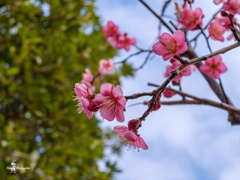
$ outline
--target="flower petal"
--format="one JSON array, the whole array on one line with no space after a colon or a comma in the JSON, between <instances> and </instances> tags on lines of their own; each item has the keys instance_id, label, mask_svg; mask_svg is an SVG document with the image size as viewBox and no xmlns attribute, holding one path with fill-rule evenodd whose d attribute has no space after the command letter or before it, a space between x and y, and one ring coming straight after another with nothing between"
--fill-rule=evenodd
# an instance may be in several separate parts
<instances>
[{"instance_id":1,"label":"flower petal","mask_svg":"<svg viewBox=\"0 0 240 180\"><path fill-rule=\"evenodd\" d=\"M184 44L185 40L185 35L183 31L179 30L178 30L174 32L173 36L174 40L176 40L180 46Z\"/></svg>"},{"instance_id":2,"label":"flower petal","mask_svg":"<svg viewBox=\"0 0 240 180\"><path fill-rule=\"evenodd\" d=\"M100 87L100 91L102 95L107 96L111 96L112 95L112 91L114 87L114 85L109 83L103 83Z\"/></svg>"},{"instance_id":3,"label":"flower petal","mask_svg":"<svg viewBox=\"0 0 240 180\"><path fill-rule=\"evenodd\" d=\"M137 135L131 131L126 131L124 134L124 139L125 137L128 141L132 142L136 142L137 138Z\"/></svg>"},{"instance_id":4,"label":"flower petal","mask_svg":"<svg viewBox=\"0 0 240 180\"><path fill-rule=\"evenodd\" d=\"M122 108L117 107L116 114L116 118L118 122L124 122L125 118L124 116L124 112Z\"/></svg>"}]
</instances>

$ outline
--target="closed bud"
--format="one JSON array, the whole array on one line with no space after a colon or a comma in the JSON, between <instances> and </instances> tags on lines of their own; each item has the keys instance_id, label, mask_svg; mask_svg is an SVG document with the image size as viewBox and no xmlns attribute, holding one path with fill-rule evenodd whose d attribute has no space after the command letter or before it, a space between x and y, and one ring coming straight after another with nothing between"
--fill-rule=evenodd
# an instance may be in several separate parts
<instances>
[{"instance_id":1,"label":"closed bud","mask_svg":"<svg viewBox=\"0 0 240 180\"><path fill-rule=\"evenodd\" d=\"M89 111L94 112L98 111L99 108L97 107L95 103L91 102L90 103L87 108Z\"/></svg>"},{"instance_id":2,"label":"closed bud","mask_svg":"<svg viewBox=\"0 0 240 180\"><path fill-rule=\"evenodd\" d=\"M137 129L138 128L140 123L139 120L140 119L132 119L134 120L130 120L128 123L128 128L129 130L133 130L133 131Z\"/></svg>"}]
</instances>

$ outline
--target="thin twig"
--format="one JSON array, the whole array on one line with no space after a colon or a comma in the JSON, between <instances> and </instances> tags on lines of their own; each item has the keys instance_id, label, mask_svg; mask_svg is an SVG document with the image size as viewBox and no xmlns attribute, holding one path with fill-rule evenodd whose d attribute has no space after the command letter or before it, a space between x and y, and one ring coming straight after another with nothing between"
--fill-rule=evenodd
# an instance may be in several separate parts
<instances>
[{"instance_id":1,"label":"thin twig","mask_svg":"<svg viewBox=\"0 0 240 180\"><path fill-rule=\"evenodd\" d=\"M152 52L153 51L149 52L145 60L141 66L139 68L135 69L135 72L143 68L146 63L147 63Z\"/></svg>"},{"instance_id":2,"label":"thin twig","mask_svg":"<svg viewBox=\"0 0 240 180\"><path fill-rule=\"evenodd\" d=\"M137 52L128 56L128 57L121 61L114 63L115 64L120 64L120 63L124 64L128 59L141 53L149 52L153 52L150 50L141 50Z\"/></svg>"},{"instance_id":3,"label":"thin twig","mask_svg":"<svg viewBox=\"0 0 240 180\"><path fill-rule=\"evenodd\" d=\"M207 28L211 23L215 17L222 9L222 6L212 17L203 29L203 30L207 29ZM201 34L201 32L197 34L195 38L193 38L190 42L194 41L198 40L197 39Z\"/></svg>"},{"instance_id":4,"label":"thin twig","mask_svg":"<svg viewBox=\"0 0 240 180\"><path fill-rule=\"evenodd\" d=\"M149 10L161 21L164 26L166 26L166 27L173 35L174 31L169 27L171 26L168 26L168 24L154 11L142 0L138 0Z\"/></svg>"}]
</instances>

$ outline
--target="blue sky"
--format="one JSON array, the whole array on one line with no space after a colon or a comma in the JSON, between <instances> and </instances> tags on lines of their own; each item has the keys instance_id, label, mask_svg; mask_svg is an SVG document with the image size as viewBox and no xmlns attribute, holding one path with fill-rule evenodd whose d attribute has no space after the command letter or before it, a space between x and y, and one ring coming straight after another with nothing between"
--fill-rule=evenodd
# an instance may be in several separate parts
<instances>
[{"instance_id":1,"label":"blue sky","mask_svg":"<svg viewBox=\"0 0 240 180\"><path fill-rule=\"evenodd\" d=\"M149 146L149 150L137 152L127 151L127 148L123 149L123 155L118 161L119 166L124 172L115 176L117 180L147 179L156 180L210 180L214 179L225 180L239 180L240 174L240 126L231 126L227 119L227 112L216 108L202 105L183 105L181 106L164 106L158 111L150 114L147 118L139 132ZM111 20L119 26L122 33L128 33L130 37L135 37L137 40L137 45L145 49L150 49L152 45L156 42L158 21L139 1L134 1L120 0L116 1L98 0L97 3L98 13L101 17L102 24L105 25L107 21ZM130 95L134 93L151 91L154 88L146 86L148 82L160 84L165 80L163 76L166 66L171 63L165 62L157 55L153 60L149 61L145 67L137 72L135 78L121 78L124 95ZM240 107L240 96L239 73L240 66L239 49L236 49L221 56L229 70L221 76L226 92L236 107ZM183 91L204 98L219 101L199 72L194 72L191 76L183 78L182 83ZM220 7L213 4L211 0L197 0L192 8L201 7L205 16L203 21L204 25ZM141 116L147 107L141 105L136 107L127 108L125 115L126 120L130 120ZM196 51L199 56L209 53L206 44L205 39L201 36L198 41L198 46ZM114 57L115 62L122 60L130 54L136 52L136 48L132 47L128 53L123 50L120 51L119 56ZM217 50L235 42L233 41L223 43L210 40L210 43L213 50ZM154 0L150 1L146 1L156 12L160 12L160 10L164 1ZM139 67L147 54L143 54L132 58L130 61L135 67ZM101 126L104 128L119 125L117 121L109 122L104 120ZM148 96L133 101L129 101L127 105L148 100ZM171 5L165 13L173 16L175 6ZM193 32L188 34L189 39L199 32ZM164 27L161 32L168 32ZM127 125L126 121L120 125ZM177 96L172 99L181 99Z\"/></svg>"}]
</instances>

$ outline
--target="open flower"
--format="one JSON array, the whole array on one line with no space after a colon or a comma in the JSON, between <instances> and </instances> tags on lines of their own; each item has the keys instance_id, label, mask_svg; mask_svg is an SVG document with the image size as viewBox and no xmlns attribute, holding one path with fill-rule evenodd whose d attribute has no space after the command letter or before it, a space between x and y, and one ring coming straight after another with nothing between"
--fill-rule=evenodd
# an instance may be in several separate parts
<instances>
[{"instance_id":1,"label":"open flower","mask_svg":"<svg viewBox=\"0 0 240 180\"><path fill-rule=\"evenodd\" d=\"M224 39L223 35L226 30L225 27L224 27L220 25L216 22L212 22L214 23L211 23L208 29L210 36L213 40L218 40L223 42L224 40Z\"/></svg>"},{"instance_id":2,"label":"open flower","mask_svg":"<svg viewBox=\"0 0 240 180\"><path fill-rule=\"evenodd\" d=\"M203 14L201 8L197 8L194 10L188 8L184 8L184 10L179 13L179 22L182 26L186 27L187 30L193 30L198 29L197 27L198 23L200 25L202 25L202 19L204 15Z\"/></svg>"},{"instance_id":3,"label":"open flower","mask_svg":"<svg viewBox=\"0 0 240 180\"><path fill-rule=\"evenodd\" d=\"M180 80L181 82L181 78L184 76L188 76L191 75L191 68L192 67L188 66L184 68L172 81L173 84L175 85L179 83ZM175 69L182 65L177 59L173 58L169 61L173 64L172 65L168 65L166 69L165 76L165 77L169 77L170 73Z\"/></svg>"},{"instance_id":4,"label":"open flower","mask_svg":"<svg viewBox=\"0 0 240 180\"><path fill-rule=\"evenodd\" d=\"M152 49L155 54L162 56L164 61L168 60L176 55L176 56L185 52L186 50L187 52L187 44L185 41L185 35L183 31L179 30L175 31L172 37L169 33L164 33L159 37L159 41L152 46Z\"/></svg>"},{"instance_id":5,"label":"open flower","mask_svg":"<svg viewBox=\"0 0 240 180\"><path fill-rule=\"evenodd\" d=\"M114 85L113 85L109 83L103 83L100 88L100 94L97 94L95 97L94 102L100 109L100 115L105 119L109 121L113 121L116 116L117 121L122 122L125 120L124 113L126 102L126 100L124 96L123 97L123 92L120 86L117 85L115 88Z\"/></svg>"},{"instance_id":6,"label":"open flower","mask_svg":"<svg viewBox=\"0 0 240 180\"><path fill-rule=\"evenodd\" d=\"M73 99L78 101L78 111L80 114L83 110L85 114L86 114L89 119L91 119L93 115L93 112L95 112L99 109L95 104L93 101L93 96L89 90L89 88L84 84L76 83L75 85L75 89L74 89L77 96Z\"/></svg>"},{"instance_id":7,"label":"open flower","mask_svg":"<svg viewBox=\"0 0 240 180\"><path fill-rule=\"evenodd\" d=\"M115 126L114 129L121 138L120 137L120 142L126 145L130 151L131 147L134 147L135 150L137 148L139 152L139 148L142 148L143 150L147 150L148 148L147 144L145 142L141 136L134 131L130 131L126 126Z\"/></svg>"},{"instance_id":8,"label":"open flower","mask_svg":"<svg viewBox=\"0 0 240 180\"><path fill-rule=\"evenodd\" d=\"M112 37L119 33L118 26L113 23L112 21L108 21L106 26L103 27L102 30L104 32L104 36L107 40L108 37Z\"/></svg>"},{"instance_id":9,"label":"open flower","mask_svg":"<svg viewBox=\"0 0 240 180\"><path fill-rule=\"evenodd\" d=\"M221 25L221 26L225 27L226 31L230 31L231 29L230 30L231 22L229 18L230 17L216 17L213 19ZM234 22L238 21L236 19L236 18L233 18Z\"/></svg>"},{"instance_id":10,"label":"open flower","mask_svg":"<svg viewBox=\"0 0 240 180\"><path fill-rule=\"evenodd\" d=\"M113 69L114 63L112 59L108 60L108 61L104 59L102 60L100 60L99 65L100 65L99 69L99 73L102 74L109 74L109 75L113 73Z\"/></svg>"},{"instance_id":11,"label":"open flower","mask_svg":"<svg viewBox=\"0 0 240 180\"><path fill-rule=\"evenodd\" d=\"M227 67L226 66L222 61L222 59L220 55L216 55L218 56L214 56L214 57L209 59L205 61L205 65L204 63L200 68L200 70L204 73L209 76L211 76L217 79L221 78L220 77L220 74L225 72L227 71Z\"/></svg>"},{"instance_id":12,"label":"open flower","mask_svg":"<svg viewBox=\"0 0 240 180\"><path fill-rule=\"evenodd\" d=\"M131 44L132 45L136 45L136 39L134 38L130 38L126 33L123 35L118 36L118 41L116 46L118 49L122 49L123 48L127 51L131 50L130 49Z\"/></svg>"},{"instance_id":13,"label":"open flower","mask_svg":"<svg viewBox=\"0 0 240 180\"><path fill-rule=\"evenodd\" d=\"M233 15L237 14L240 14L240 0L229 0L223 4L223 9L226 9L224 10L231 12L229 13Z\"/></svg>"}]
</instances>

